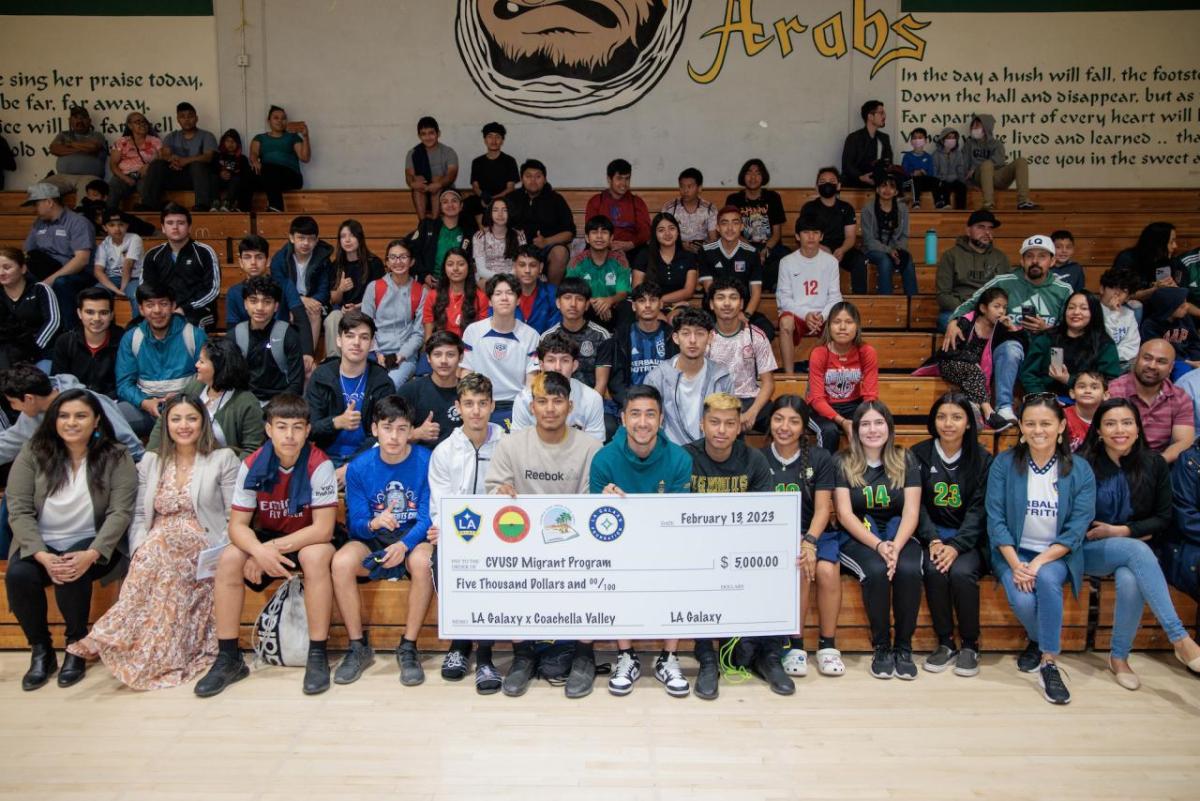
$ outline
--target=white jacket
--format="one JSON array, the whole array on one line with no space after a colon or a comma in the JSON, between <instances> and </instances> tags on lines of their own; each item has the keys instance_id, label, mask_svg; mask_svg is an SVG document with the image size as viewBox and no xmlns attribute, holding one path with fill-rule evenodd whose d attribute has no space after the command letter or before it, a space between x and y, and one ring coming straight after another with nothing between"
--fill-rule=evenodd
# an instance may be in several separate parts
<instances>
[{"instance_id":1,"label":"white jacket","mask_svg":"<svg viewBox=\"0 0 1200 801\"><path fill-rule=\"evenodd\" d=\"M567 425L588 434L603 443L605 439L604 405L601 397L595 390L576 379L570 378L570 399L572 408L568 416ZM532 394L530 388L526 387L521 391L513 405L510 431L514 433L535 426L535 421L531 410Z\"/></svg>"},{"instance_id":2,"label":"white jacket","mask_svg":"<svg viewBox=\"0 0 1200 801\"><path fill-rule=\"evenodd\" d=\"M433 525L438 525L441 498L450 496L485 494L484 482L495 446L504 434L504 430L499 424L489 423L487 439L478 450L459 426L445 440L434 448L429 465L428 478L430 490L430 517Z\"/></svg>"},{"instance_id":3,"label":"white jacket","mask_svg":"<svg viewBox=\"0 0 1200 801\"><path fill-rule=\"evenodd\" d=\"M807 258L798 250L780 260L776 296L777 307L780 312L788 312L801 319L811 312L819 312L826 320L834 304L843 300L840 288L839 262L831 255L822 250L812 259Z\"/></svg>"},{"instance_id":4,"label":"white jacket","mask_svg":"<svg viewBox=\"0 0 1200 801\"><path fill-rule=\"evenodd\" d=\"M228 542L227 529L237 476L241 462L233 451L227 448L220 448L207 455L196 454L189 490L189 495L198 520L204 528L209 548ZM155 518L154 504L161 475L161 466L157 452L148 452L138 465L139 485L129 537L130 553L134 553L144 542Z\"/></svg>"}]
</instances>

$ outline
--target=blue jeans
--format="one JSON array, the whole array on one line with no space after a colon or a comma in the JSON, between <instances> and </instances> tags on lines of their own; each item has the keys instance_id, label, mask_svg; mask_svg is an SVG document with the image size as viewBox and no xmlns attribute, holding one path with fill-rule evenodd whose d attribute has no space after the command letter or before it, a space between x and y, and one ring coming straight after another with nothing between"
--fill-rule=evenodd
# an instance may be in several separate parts
<instances>
[{"instance_id":1,"label":"blue jeans","mask_svg":"<svg viewBox=\"0 0 1200 801\"><path fill-rule=\"evenodd\" d=\"M1000 577L1012 610L1025 629L1030 640L1037 643L1044 653L1055 655L1061 651L1061 634L1063 615L1063 587L1068 575L1067 566L1062 558L1042 566L1038 571L1033 592L1023 592L1016 587L1012 572L1008 571ZM1020 561L1028 562L1037 556L1037 552L1018 550Z\"/></svg>"},{"instance_id":2,"label":"blue jeans","mask_svg":"<svg viewBox=\"0 0 1200 801\"><path fill-rule=\"evenodd\" d=\"M953 311L943 311L938 313L937 322L937 333L944 333L948 327L948 323L952 317Z\"/></svg>"},{"instance_id":3,"label":"blue jeans","mask_svg":"<svg viewBox=\"0 0 1200 801\"><path fill-rule=\"evenodd\" d=\"M993 384L997 408L1011 407L1013 403L1013 393L1019 374L1025 353L1022 343L1018 340L1008 340L993 349L992 357L993 363Z\"/></svg>"},{"instance_id":4,"label":"blue jeans","mask_svg":"<svg viewBox=\"0 0 1200 801\"><path fill-rule=\"evenodd\" d=\"M1148 602L1152 611L1172 643L1186 638L1187 632L1173 606L1168 587L1161 568L1152 549L1143 541L1126 537L1114 537L1087 541L1083 545L1084 571L1087 576L1101 577L1114 576L1116 585L1116 596L1110 653L1113 658L1125 660L1131 651L1133 640L1140 623L1144 604Z\"/></svg>"},{"instance_id":5,"label":"blue jeans","mask_svg":"<svg viewBox=\"0 0 1200 801\"><path fill-rule=\"evenodd\" d=\"M898 250L899 264L892 257L890 253L882 251L868 251L867 256L868 261L875 265L878 272L878 287L877 294L882 295L893 295L894 285L893 275L896 270L900 271L903 289L906 295L911 296L918 293L917 277L914 263L909 253L904 250Z\"/></svg>"}]
</instances>

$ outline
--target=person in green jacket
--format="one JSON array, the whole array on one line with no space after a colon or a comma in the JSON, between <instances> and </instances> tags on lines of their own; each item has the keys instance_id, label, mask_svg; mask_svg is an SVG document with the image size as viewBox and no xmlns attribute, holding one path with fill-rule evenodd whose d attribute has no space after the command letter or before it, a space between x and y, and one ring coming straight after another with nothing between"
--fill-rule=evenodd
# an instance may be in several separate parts
<instances>
[{"instance_id":1,"label":"person in green jacket","mask_svg":"<svg viewBox=\"0 0 1200 801\"><path fill-rule=\"evenodd\" d=\"M991 211L977 210L968 217L964 235L958 237L954 245L941 254L936 267L936 290L939 307L938 330L944 332L953 312L985 284L997 275L1011 271L1007 256L993 245L994 230L1000 227L1000 222Z\"/></svg>"},{"instance_id":2,"label":"person in green jacket","mask_svg":"<svg viewBox=\"0 0 1200 801\"><path fill-rule=\"evenodd\" d=\"M1123 373L1115 344L1107 333L1100 304L1096 297L1086 292L1076 292L1068 298L1062 320L1057 327L1045 335L1034 337L1023 363L1020 375L1021 383L1027 393L1053 392L1064 397L1074 383L1077 374L1084 371L1101 373L1109 380Z\"/></svg>"}]
</instances>

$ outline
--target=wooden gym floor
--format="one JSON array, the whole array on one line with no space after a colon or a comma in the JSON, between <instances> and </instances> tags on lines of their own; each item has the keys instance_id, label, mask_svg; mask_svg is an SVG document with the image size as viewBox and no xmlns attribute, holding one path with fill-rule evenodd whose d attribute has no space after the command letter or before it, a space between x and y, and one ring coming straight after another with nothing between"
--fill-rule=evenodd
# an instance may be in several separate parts
<instances>
[{"instance_id":1,"label":"wooden gym floor","mask_svg":"<svg viewBox=\"0 0 1200 801\"><path fill-rule=\"evenodd\" d=\"M426 684L419 688L400 687L393 657L385 652L359 683L309 699L300 694L300 669L264 668L215 699L196 699L189 686L147 694L125 690L99 665L78 686L62 691L53 683L31 694L19 690L28 653L0 653L0 798L105 801L360 799L509 799L749 801L756 799L1170 799L1194 801L1200 781L1200 683L1166 653L1133 655L1144 686L1134 693L1115 685L1096 652L1064 657L1073 699L1068 707L1053 707L1040 698L1035 676L1016 673L1012 654L985 654L980 675L970 679L922 672L917 682L879 681L866 674L867 655L847 655L848 675L835 679L809 674L790 698L775 697L756 678L738 686L723 680L716 702L669 698L651 676L643 676L631 698L611 697L601 676L592 697L569 703L559 689L537 681L524 698L478 697L469 682L449 684L439 677L440 655L425 654ZM508 654L498 654L499 667L507 669Z\"/></svg>"}]
</instances>

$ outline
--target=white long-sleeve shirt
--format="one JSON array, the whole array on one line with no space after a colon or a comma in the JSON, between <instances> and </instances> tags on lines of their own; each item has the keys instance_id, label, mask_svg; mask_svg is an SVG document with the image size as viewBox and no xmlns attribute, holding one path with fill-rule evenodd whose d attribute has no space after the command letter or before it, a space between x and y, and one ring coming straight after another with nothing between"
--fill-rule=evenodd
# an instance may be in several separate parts
<instances>
[{"instance_id":1,"label":"white long-sleeve shirt","mask_svg":"<svg viewBox=\"0 0 1200 801\"><path fill-rule=\"evenodd\" d=\"M779 312L787 312L802 319L809 313L818 312L827 319L833 305L843 300L840 288L840 279L838 262L832 255L822 250L815 257L807 258L798 250L780 260L776 297Z\"/></svg>"}]
</instances>

